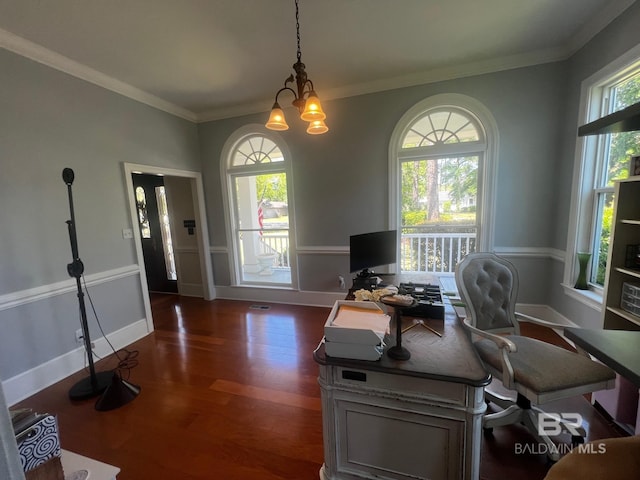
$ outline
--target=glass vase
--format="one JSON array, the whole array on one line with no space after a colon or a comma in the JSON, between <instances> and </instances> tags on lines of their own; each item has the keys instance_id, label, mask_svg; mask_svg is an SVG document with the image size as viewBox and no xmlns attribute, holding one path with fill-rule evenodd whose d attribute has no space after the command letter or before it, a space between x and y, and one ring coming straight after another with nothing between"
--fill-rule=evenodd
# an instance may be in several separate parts
<instances>
[{"instance_id":1,"label":"glass vase","mask_svg":"<svg viewBox=\"0 0 640 480\"><path fill-rule=\"evenodd\" d=\"M577 279L574 288L582 290L589 290L587 279L587 270L591 255L590 253L578 253L577 255L579 267L579 271Z\"/></svg>"}]
</instances>

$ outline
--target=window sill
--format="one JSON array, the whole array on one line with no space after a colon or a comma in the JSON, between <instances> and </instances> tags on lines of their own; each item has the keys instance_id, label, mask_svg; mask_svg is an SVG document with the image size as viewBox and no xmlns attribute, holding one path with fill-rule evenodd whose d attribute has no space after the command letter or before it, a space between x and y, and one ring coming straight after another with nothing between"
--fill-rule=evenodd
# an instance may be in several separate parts
<instances>
[{"instance_id":1,"label":"window sill","mask_svg":"<svg viewBox=\"0 0 640 480\"><path fill-rule=\"evenodd\" d=\"M600 312L602 311L603 301L603 296L599 293L592 290L580 290L573 287L572 285L562 284L562 286L566 295L591 308Z\"/></svg>"}]
</instances>

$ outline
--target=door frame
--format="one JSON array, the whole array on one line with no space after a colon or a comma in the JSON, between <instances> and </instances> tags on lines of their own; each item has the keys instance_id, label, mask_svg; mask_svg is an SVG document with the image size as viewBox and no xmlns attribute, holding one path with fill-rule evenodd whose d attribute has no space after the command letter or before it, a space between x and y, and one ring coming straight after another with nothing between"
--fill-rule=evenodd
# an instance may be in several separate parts
<instances>
[{"instance_id":1,"label":"door frame","mask_svg":"<svg viewBox=\"0 0 640 480\"><path fill-rule=\"evenodd\" d=\"M154 328L141 239L138 225L137 210L133 186L132 173L138 173L189 178L191 179L192 188L195 192L194 205L194 211L200 225L196 229L198 250L203 287L204 300L212 300L216 298L215 288L209 243L209 236L205 205L203 181L201 173L199 172L123 162L123 167L132 228L139 270L139 274L148 332L152 332Z\"/></svg>"}]
</instances>

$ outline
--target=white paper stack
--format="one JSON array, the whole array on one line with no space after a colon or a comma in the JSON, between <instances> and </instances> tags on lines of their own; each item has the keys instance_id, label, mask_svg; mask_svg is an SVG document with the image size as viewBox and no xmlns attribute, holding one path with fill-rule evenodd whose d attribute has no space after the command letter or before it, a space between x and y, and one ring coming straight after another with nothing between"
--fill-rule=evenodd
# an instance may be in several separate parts
<instances>
[{"instance_id":1,"label":"white paper stack","mask_svg":"<svg viewBox=\"0 0 640 480\"><path fill-rule=\"evenodd\" d=\"M381 357L384 347L384 336L388 334L390 318L374 302L337 301L334 306L325 324L325 351L328 356L365 360L377 360Z\"/></svg>"}]
</instances>

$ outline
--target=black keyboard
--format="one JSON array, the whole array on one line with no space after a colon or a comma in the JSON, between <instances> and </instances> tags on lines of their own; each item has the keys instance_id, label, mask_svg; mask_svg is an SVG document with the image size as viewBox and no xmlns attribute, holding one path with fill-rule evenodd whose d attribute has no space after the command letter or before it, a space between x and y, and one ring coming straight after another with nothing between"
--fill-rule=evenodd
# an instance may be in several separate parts
<instances>
[{"instance_id":1,"label":"black keyboard","mask_svg":"<svg viewBox=\"0 0 640 480\"><path fill-rule=\"evenodd\" d=\"M403 315L437 319L444 319L444 306L441 289L438 285L414 283L410 282L406 283L400 283L398 290L398 294L411 295L418 302L416 306L403 309Z\"/></svg>"}]
</instances>

